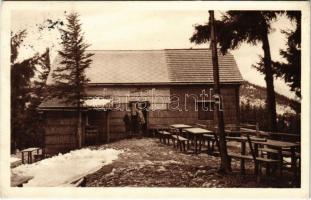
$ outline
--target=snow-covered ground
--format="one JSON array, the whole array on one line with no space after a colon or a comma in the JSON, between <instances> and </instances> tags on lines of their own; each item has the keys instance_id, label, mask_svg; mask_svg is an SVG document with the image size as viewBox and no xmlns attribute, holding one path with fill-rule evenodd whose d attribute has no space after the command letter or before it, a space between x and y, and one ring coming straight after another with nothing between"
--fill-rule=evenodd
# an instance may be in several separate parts
<instances>
[{"instance_id":1,"label":"snow-covered ground","mask_svg":"<svg viewBox=\"0 0 311 200\"><path fill-rule=\"evenodd\" d=\"M20 158L12 157L10 157L10 162L12 165L12 163L22 160Z\"/></svg>"},{"instance_id":2,"label":"snow-covered ground","mask_svg":"<svg viewBox=\"0 0 311 200\"><path fill-rule=\"evenodd\" d=\"M240 103L248 104L246 103L249 102L250 106L257 107L264 107L265 105L265 101L263 99L253 98L248 98L244 96L241 96L240 99ZM291 107L286 105L276 103L276 111L278 115L284 115L285 113L294 114L295 114L295 112Z\"/></svg>"},{"instance_id":3,"label":"snow-covered ground","mask_svg":"<svg viewBox=\"0 0 311 200\"><path fill-rule=\"evenodd\" d=\"M64 186L69 184L82 176L92 173L98 170L105 165L111 164L113 160L117 160L118 156L123 151L112 149L102 149L92 150L88 148L83 148L85 149L75 150L65 154L60 154L56 156L31 164L20 165L12 170L12 174L13 173L25 176L33 176L34 178L30 180L27 184L24 184L25 187L34 186Z\"/></svg>"}]
</instances>

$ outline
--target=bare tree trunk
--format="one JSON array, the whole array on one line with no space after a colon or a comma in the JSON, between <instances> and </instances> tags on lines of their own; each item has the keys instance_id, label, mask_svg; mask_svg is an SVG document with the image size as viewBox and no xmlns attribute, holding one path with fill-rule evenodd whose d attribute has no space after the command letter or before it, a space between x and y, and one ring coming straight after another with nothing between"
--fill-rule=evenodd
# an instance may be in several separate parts
<instances>
[{"instance_id":1,"label":"bare tree trunk","mask_svg":"<svg viewBox=\"0 0 311 200\"><path fill-rule=\"evenodd\" d=\"M264 53L264 68L266 85L267 89L266 91L267 95L266 100L266 108L268 116L268 120L269 130L273 132L277 131L276 120L276 107L275 96L274 85L273 74L271 64L271 60L270 47L269 45L267 28L265 25L262 35L262 42L263 42L262 46Z\"/></svg>"},{"instance_id":2,"label":"bare tree trunk","mask_svg":"<svg viewBox=\"0 0 311 200\"><path fill-rule=\"evenodd\" d=\"M230 171L230 164L228 158L227 151L227 147L225 138L224 121L223 113L220 109L220 106L215 103L214 111L217 119L218 124L219 140L219 148L221 159L221 163L219 171L223 173L226 173ZM214 97L218 96L219 100L219 103L221 103L220 99L221 97L220 91L219 76L218 58L217 53L217 44L215 31L214 20L214 11L209 11L210 16L211 34L212 59L213 65L214 90Z\"/></svg>"}]
</instances>

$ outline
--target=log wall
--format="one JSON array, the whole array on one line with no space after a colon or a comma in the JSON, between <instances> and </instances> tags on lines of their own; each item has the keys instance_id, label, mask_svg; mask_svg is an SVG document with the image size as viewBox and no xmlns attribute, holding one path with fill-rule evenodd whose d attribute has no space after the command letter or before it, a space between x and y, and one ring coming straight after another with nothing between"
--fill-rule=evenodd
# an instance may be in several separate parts
<instances>
[{"instance_id":1,"label":"log wall","mask_svg":"<svg viewBox=\"0 0 311 200\"><path fill-rule=\"evenodd\" d=\"M54 112L50 111L45 114L45 150L47 154L51 154L51 155L59 153L59 152L64 153L76 148L76 135L75 137L76 129L76 125L77 121L76 116L74 112L62 112L56 111Z\"/></svg>"}]
</instances>

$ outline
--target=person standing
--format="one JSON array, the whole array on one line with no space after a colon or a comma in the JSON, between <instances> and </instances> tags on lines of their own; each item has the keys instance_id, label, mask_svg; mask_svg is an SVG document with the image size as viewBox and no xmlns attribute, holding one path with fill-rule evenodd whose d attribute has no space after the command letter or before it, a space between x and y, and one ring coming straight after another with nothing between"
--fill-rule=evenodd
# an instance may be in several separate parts
<instances>
[{"instance_id":1,"label":"person standing","mask_svg":"<svg viewBox=\"0 0 311 200\"><path fill-rule=\"evenodd\" d=\"M142 137L146 121L145 122L145 118L143 114L142 110L138 110L137 113L138 113L138 117L139 131L138 129L139 133L139 136Z\"/></svg>"},{"instance_id":2,"label":"person standing","mask_svg":"<svg viewBox=\"0 0 311 200\"><path fill-rule=\"evenodd\" d=\"M136 103L134 103L132 104L131 115L131 121L132 133L133 135L137 135L138 133L138 111L137 113Z\"/></svg>"},{"instance_id":3,"label":"person standing","mask_svg":"<svg viewBox=\"0 0 311 200\"><path fill-rule=\"evenodd\" d=\"M129 112L126 112L126 113L123 119L125 125L125 129L127 137L131 137L131 117Z\"/></svg>"}]
</instances>

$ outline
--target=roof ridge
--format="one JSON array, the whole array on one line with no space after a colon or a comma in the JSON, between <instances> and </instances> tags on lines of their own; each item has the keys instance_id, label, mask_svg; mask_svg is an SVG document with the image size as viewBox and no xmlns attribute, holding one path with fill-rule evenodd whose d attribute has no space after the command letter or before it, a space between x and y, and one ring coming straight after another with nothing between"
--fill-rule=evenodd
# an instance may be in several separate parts
<instances>
[{"instance_id":1,"label":"roof ridge","mask_svg":"<svg viewBox=\"0 0 311 200\"><path fill-rule=\"evenodd\" d=\"M135 49L137 50L133 49L90 49L85 51L162 51L165 49Z\"/></svg>"},{"instance_id":2,"label":"roof ridge","mask_svg":"<svg viewBox=\"0 0 311 200\"><path fill-rule=\"evenodd\" d=\"M212 50L209 48L167 48L169 49L166 48L162 49L89 49L85 51L157 51L174 50Z\"/></svg>"}]
</instances>

